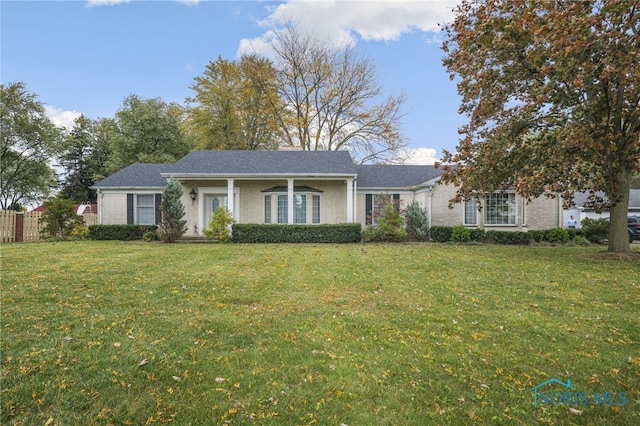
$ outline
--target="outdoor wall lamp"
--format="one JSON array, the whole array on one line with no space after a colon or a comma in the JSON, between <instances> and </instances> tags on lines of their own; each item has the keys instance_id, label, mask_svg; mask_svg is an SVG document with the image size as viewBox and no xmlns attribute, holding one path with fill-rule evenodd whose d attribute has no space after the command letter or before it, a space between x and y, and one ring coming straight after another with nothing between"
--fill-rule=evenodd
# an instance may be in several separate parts
<instances>
[{"instance_id":1,"label":"outdoor wall lamp","mask_svg":"<svg viewBox=\"0 0 640 426\"><path fill-rule=\"evenodd\" d=\"M196 193L195 189L193 187L189 194L192 200L192 203L194 203L196 199L197 194Z\"/></svg>"}]
</instances>

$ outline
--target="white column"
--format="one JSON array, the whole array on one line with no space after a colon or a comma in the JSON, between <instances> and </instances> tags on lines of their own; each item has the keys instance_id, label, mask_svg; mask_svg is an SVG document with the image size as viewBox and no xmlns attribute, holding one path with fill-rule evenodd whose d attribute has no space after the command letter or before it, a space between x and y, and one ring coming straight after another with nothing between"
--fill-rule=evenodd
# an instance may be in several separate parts
<instances>
[{"instance_id":1,"label":"white column","mask_svg":"<svg viewBox=\"0 0 640 426\"><path fill-rule=\"evenodd\" d=\"M288 224L293 224L294 222L294 179L288 179L288 185L287 192L288 196L287 198L288 218Z\"/></svg>"},{"instance_id":2,"label":"white column","mask_svg":"<svg viewBox=\"0 0 640 426\"><path fill-rule=\"evenodd\" d=\"M347 215L346 222L349 223L353 223L353 199L354 195L353 190L353 179L347 179L346 184L347 182Z\"/></svg>"},{"instance_id":3,"label":"white column","mask_svg":"<svg viewBox=\"0 0 640 426\"><path fill-rule=\"evenodd\" d=\"M227 189L228 193L228 205L227 207L233 218L237 220L239 218L236 218L234 210L235 203L234 196L234 179L227 179L228 187Z\"/></svg>"}]
</instances>

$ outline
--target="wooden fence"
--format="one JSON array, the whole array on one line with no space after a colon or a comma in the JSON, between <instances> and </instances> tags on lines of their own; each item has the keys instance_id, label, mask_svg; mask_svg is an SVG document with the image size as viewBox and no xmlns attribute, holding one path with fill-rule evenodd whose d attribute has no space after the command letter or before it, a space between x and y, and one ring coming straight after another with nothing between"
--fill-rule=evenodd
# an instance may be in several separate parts
<instances>
[{"instance_id":1,"label":"wooden fence","mask_svg":"<svg viewBox=\"0 0 640 426\"><path fill-rule=\"evenodd\" d=\"M43 212L18 212L10 210L0 210L0 243L15 242L27 242L40 240L41 236L41 231L44 226L41 220ZM97 214L93 213L82 214L85 225L89 226L97 224Z\"/></svg>"}]
</instances>

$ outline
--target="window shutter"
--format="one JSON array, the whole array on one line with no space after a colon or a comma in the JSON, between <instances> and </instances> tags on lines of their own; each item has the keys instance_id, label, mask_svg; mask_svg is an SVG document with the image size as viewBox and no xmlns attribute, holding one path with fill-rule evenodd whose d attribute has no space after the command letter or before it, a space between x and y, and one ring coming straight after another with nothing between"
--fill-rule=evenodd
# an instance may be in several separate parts
<instances>
[{"instance_id":1,"label":"window shutter","mask_svg":"<svg viewBox=\"0 0 640 426\"><path fill-rule=\"evenodd\" d=\"M133 200L134 194L127 194L127 224L134 224L134 211L133 204L134 206Z\"/></svg>"},{"instance_id":2,"label":"window shutter","mask_svg":"<svg viewBox=\"0 0 640 426\"><path fill-rule=\"evenodd\" d=\"M372 219L373 199L373 195L371 194L366 194L366 205L365 210L366 220L366 224L368 225L372 224Z\"/></svg>"},{"instance_id":3,"label":"window shutter","mask_svg":"<svg viewBox=\"0 0 640 426\"><path fill-rule=\"evenodd\" d=\"M162 194L155 194L155 221L156 225L160 224L162 220L162 214L160 208L162 198Z\"/></svg>"}]
</instances>

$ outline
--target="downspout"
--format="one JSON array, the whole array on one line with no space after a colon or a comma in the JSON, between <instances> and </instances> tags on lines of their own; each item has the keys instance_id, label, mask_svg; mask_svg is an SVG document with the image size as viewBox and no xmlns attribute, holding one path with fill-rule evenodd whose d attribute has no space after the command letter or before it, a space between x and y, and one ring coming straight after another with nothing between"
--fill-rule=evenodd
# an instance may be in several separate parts
<instances>
[{"instance_id":1,"label":"downspout","mask_svg":"<svg viewBox=\"0 0 640 426\"><path fill-rule=\"evenodd\" d=\"M98 212L98 224L102 225L103 223L103 194L102 192L99 188L97 191Z\"/></svg>"},{"instance_id":2,"label":"downspout","mask_svg":"<svg viewBox=\"0 0 640 426\"><path fill-rule=\"evenodd\" d=\"M358 222L357 211L357 175L353 180L353 195L352 193L353 201L353 216L354 222Z\"/></svg>"},{"instance_id":3,"label":"downspout","mask_svg":"<svg viewBox=\"0 0 640 426\"><path fill-rule=\"evenodd\" d=\"M428 212L429 232L429 240L431 240L430 231L432 227L432 202L433 190L433 186L432 186L428 188Z\"/></svg>"}]
</instances>

